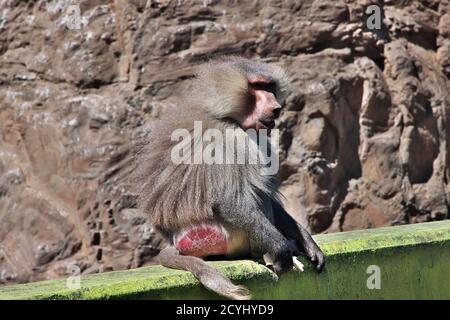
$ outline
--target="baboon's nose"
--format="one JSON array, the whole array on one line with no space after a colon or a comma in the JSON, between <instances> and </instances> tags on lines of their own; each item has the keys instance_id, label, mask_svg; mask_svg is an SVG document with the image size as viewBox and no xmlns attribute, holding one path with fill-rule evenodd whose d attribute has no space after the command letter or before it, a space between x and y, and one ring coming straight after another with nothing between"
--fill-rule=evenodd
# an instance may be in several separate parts
<instances>
[{"instance_id":1,"label":"baboon's nose","mask_svg":"<svg viewBox=\"0 0 450 320\"><path fill-rule=\"evenodd\" d=\"M280 116L281 111L281 107L278 103L277 106L273 109L272 114L273 114L273 118L276 119Z\"/></svg>"}]
</instances>

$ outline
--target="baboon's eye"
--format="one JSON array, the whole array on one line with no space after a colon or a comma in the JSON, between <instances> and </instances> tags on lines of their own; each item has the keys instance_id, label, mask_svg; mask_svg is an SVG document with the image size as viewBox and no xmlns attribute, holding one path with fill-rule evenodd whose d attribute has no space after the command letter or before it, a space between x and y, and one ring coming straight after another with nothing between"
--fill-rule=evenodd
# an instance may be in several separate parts
<instances>
[{"instance_id":1,"label":"baboon's eye","mask_svg":"<svg viewBox=\"0 0 450 320\"><path fill-rule=\"evenodd\" d=\"M251 88L255 90L261 90L273 93L276 98L276 83L274 82L257 81L255 82L251 82L249 83Z\"/></svg>"}]
</instances>

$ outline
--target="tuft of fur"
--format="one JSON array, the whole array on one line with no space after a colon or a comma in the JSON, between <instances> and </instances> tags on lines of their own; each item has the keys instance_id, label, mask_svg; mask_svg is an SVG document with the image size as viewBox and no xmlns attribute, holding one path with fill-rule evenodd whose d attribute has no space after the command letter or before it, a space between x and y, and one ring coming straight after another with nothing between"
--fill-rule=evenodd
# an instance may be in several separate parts
<instances>
[{"instance_id":1,"label":"tuft of fur","mask_svg":"<svg viewBox=\"0 0 450 320\"><path fill-rule=\"evenodd\" d=\"M171 141L170 136L172 131L183 127L192 133L195 121L202 121L203 131L210 128L219 129L225 134L225 129L233 129L241 136L241 140L245 140L247 145L256 149L254 143L242 129L232 123L217 121L195 110L191 110L188 115L183 116L183 112L177 110L175 116L171 112L162 118L161 126L155 127L149 142L144 148L137 167L135 184L141 186L138 196L138 202L142 210L149 215L152 223L167 232L171 230L178 230L190 225L214 219L215 215L214 209L224 194L228 194L236 203L244 205L247 199L253 198L259 201L258 193L272 194L276 183L273 177L260 175L261 165L248 163L240 164L176 164L172 162L170 151L179 141ZM193 151L197 142L192 134L192 149ZM251 152L247 150L246 159L258 151ZM235 157L239 156L237 149Z\"/></svg>"},{"instance_id":2,"label":"tuft of fur","mask_svg":"<svg viewBox=\"0 0 450 320\"><path fill-rule=\"evenodd\" d=\"M174 164L171 158L171 150L180 141L171 141L171 133L182 128L192 133L192 151L196 142L193 133L195 121L201 121L203 131L210 129L219 129L224 135L227 129L234 129L250 146L254 143L233 118L242 112L248 90L248 76L261 75L278 83L280 95L286 77L281 68L250 60L236 57L225 59L220 59L200 66L191 88L184 99L184 104L166 112L153 128L148 138L148 142L141 151L137 161L137 167L133 180L134 185L138 187L138 204L143 211L150 215L152 223L166 232L183 228L192 224L214 219L216 203L222 201L221 196L226 194L236 203L245 206L247 199L253 198L260 203L260 193L275 198L276 180L272 177L260 175L260 164ZM250 156L257 152L250 152L246 159Z\"/></svg>"}]
</instances>

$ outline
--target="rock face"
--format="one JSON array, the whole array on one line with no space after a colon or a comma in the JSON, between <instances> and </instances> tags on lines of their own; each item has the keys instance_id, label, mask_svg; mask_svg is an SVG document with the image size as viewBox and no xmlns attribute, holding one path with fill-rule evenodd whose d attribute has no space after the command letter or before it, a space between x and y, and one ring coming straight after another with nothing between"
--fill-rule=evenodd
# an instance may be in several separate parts
<instances>
[{"instance_id":1,"label":"rock face","mask_svg":"<svg viewBox=\"0 0 450 320\"><path fill-rule=\"evenodd\" d=\"M74 272L87 273L134 267L150 262L155 249L153 229L144 215L134 208L134 199L125 180L134 169L132 162L137 143L146 134L148 125L173 104L176 96L192 76L195 65L216 54L238 54L286 66L291 76L291 91L278 122L281 133L281 169L282 188L289 211L314 233L339 231L444 219L449 216L450 122L450 5L448 0L394 1L359 0L251 1L214 0L192 1L31 1L7 0L0 3L0 283L20 282L64 276ZM375 4L381 18L379 28L368 28L375 17L365 10Z\"/></svg>"}]
</instances>

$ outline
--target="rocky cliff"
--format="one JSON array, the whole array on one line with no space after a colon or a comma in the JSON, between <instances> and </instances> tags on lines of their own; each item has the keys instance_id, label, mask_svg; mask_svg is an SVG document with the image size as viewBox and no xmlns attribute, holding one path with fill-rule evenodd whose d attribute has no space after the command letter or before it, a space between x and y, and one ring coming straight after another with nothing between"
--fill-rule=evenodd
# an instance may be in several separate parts
<instances>
[{"instance_id":1,"label":"rocky cliff","mask_svg":"<svg viewBox=\"0 0 450 320\"><path fill-rule=\"evenodd\" d=\"M315 233L357 229L444 219L449 216L450 68L450 5L448 0L394 1L359 0L169 1L29 1L7 0L0 3L0 283L25 281L62 276L77 270L86 273L135 267L151 261L154 234L145 216L136 210L126 180L134 168L132 162L136 143L145 135L148 125L174 103L174 99L192 75L194 66L217 54L238 54L283 65L291 72L291 91L277 124L281 131L281 180L287 206L297 219ZM367 22L375 17L366 8L375 4L381 16L381 24L374 29Z\"/></svg>"}]
</instances>

